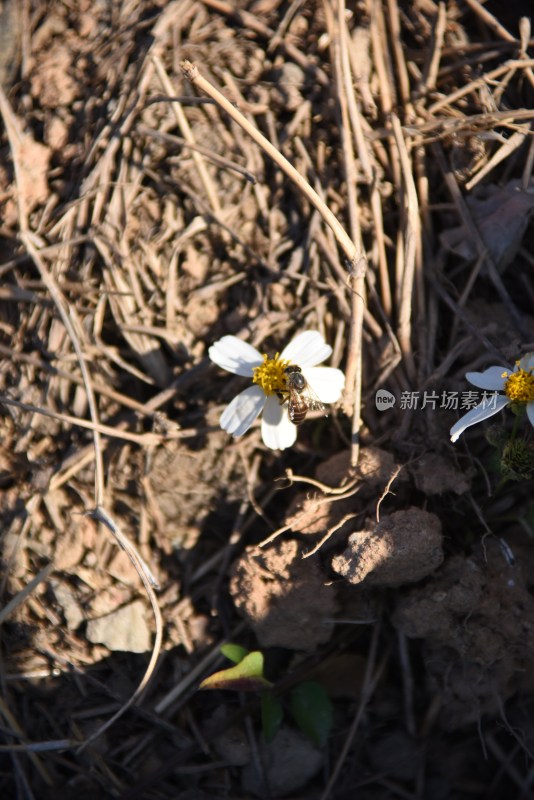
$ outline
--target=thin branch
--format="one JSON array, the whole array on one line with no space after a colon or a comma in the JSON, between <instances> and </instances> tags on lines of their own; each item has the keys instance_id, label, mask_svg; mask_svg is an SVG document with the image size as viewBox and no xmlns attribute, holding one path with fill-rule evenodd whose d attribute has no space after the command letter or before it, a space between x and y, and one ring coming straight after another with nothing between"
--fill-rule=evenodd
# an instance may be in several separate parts
<instances>
[{"instance_id":1,"label":"thin branch","mask_svg":"<svg viewBox=\"0 0 534 800\"><path fill-rule=\"evenodd\" d=\"M26 598L31 594L38 584L47 579L54 568L54 564L52 562L48 564L20 591L0 610L0 626L7 618L18 606L24 602Z\"/></svg>"},{"instance_id":2,"label":"thin branch","mask_svg":"<svg viewBox=\"0 0 534 800\"><path fill-rule=\"evenodd\" d=\"M264 136L226 98L222 93L200 74L197 67L189 61L185 60L180 65L185 76L199 91L203 92L215 101L267 154L294 183L321 215L326 224L331 228L340 246L353 269L358 268L365 259L365 254L358 249L336 217L321 199L317 193L293 166L268 139Z\"/></svg>"},{"instance_id":3,"label":"thin branch","mask_svg":"<svg viewBox=\"0 0 534 800\"><path fill-rule=\"evenodd\" d=\"M19 401L0 394L0 402L33 413L37 413L64 423L69 424L111 437L136 443L141 446L152 446L168 439L177 439L192 435L192 431L168 431L163 434L149 433L137 434L127 431L123 431L118 427L104 425L69 415L63 414ZM193 435L198 435L196 428Z\"/></svg>"}]
</instances>

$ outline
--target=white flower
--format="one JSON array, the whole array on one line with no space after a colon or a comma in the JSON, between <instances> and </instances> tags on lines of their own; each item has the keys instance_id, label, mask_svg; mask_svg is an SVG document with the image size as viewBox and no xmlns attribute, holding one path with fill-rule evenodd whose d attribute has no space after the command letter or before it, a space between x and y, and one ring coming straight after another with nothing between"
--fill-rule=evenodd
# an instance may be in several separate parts
<instances>
[{"instance_id":1,"label":"white flower","mask_svg":"<svg viewBox=\"0 0 534 800\"><path fill-rule=\"evenodd\" d=\"M528 353L521 360L517 361L513 369L502 366L491 366L483 372L472 372L466 374L467 380L475 386L486 391L499 392L505 392L494 396L491 400L486 398L457 422L450 430L451 441L456 442L465 429L477 423L494 415L506 406L511 404L524 405L530 422L534 427L534 353Z\"/></svg>"},{"instance_id":2,"label":"white flower","mask_svg":"<svg viewBox=\"0 0 534 800\"><path fill-rule=\"evenodd\" d=\"M345 380L343 372L339 369L316 366L331 355L332 350L318 331L307 331L300 334L287 345L282 352L271 358L260 353L249 344L233 336L224 336L209 348L209 358L224 370L245 377L252 378L253 384L234 398L221 415L220 426L235 437L241 436L249 429L259 414L263 411L261 431L264 443L268 448L284 450L295 442L297 430L288 415L286 366L293 365L300 367L306 383L321 403L334 403L340 398Z\"/></svg>"}]
</instances>

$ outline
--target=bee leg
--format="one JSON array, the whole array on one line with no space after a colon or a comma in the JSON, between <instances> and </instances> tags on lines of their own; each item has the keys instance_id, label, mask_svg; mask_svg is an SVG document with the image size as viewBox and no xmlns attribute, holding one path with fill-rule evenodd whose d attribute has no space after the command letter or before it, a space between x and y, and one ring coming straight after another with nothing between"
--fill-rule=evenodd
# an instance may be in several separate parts
<instances>
[{"instance_id":1,"label":"bee leg","mask_svg":"<svg viewBox=\"0 0 534 800\"><path fill-rule=\"evenodd\" d=\"M282 392L278 392L276 393L279 400L280 405L283 405L286 401L287 399Z\"/></svg>"}]
</instances>

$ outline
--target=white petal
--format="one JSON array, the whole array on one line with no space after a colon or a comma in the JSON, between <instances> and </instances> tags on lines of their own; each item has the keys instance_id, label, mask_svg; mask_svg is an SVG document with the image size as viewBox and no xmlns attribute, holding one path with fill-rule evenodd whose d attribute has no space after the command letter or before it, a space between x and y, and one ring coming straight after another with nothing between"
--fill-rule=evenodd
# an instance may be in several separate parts
<instances>
[{"instance_id":1,"label":"white petal","mask_svg":"<svg viewBox=\"0 0 534 800\"><path fill-rule=\"evenodd\" d=\"M456 442L465 429L494 415L504 408L510 402L506 396L497 396L494 408L493 403L483 402L465 414L450 430L451 441Z\"/></svg>"},{"instance_id":2,"label":"white petal","mask_svg":"<svg viewBox=\"0 0 534 800\"><path fill-rule=\"evenodd\" d=\"M316 331L305 331L294 338L284 349L281 354L281 358L285 359L301 367L308 367L317 365L329 357L332 353L332 349L324 340L321 334Z\"/></svg>"},{"instance_id":3,"label":"white petal","mask_svg":"<svg viewBox=\"0 0 534 800\"><path fill-rule=\"evenodd\" d=\"M482 372L470 372L466 374L467 380L473 385L486 390L503 390L506 379L502 377L504 372L509 373L513 371L510 367L502 366L492 366Z\"/></svg>"},{"instance_id":4,"label":"white petal","mask_svg":"<svg viewBox=\"0 0 534 800\"><path fill-rule=\"evenodd\" d=\"M527 403L526 409L528 418L531 424L534 426L534 401L529 401L531 402Z\"/></svg>"},{"instance_id":5,"label":"white petal","mask_svg":"<svg viewBox=\"0 0 534 800\"><path fill-rule=\"evenodd\" d=\"M287 404L281 405L278 399L274 396L269 396L266 401L262 419L262 437L265 445L270 448L282 450L293 445L296 439L297 431L296 427L289 419L287 411Z\"/></svg>"},{"instance_id":6,"label":"white petal","mask_svg":"<svg viewBox=\"0 0 534 800\"><path fill-rule=\"evenodd\" d=\"M263 363L263 358L259 352L251 345L234 336L229 335L223 337L216 342L209 348L208 353L210 359L220 367L225 370L238 375L247 377L251 377L253 368Z\"/></svg>"},{"instance_id":7,"label":"white petal","mask_svg":"<svg viewBox=\"0 0 534 800\"><path fill-rule=\"evenodd\" d=\"M522 357L519 363L519 368L528 371L534 369L534 352L529 352Z\"/></svg>"},{"instance_id":8,"label":"white petal","mask_svg":"<svg viewBox=\"0 0 534 800\"><path fill-rule=\"evenodd\" d=\"M251 386L235 397L222 413L220 420L221 428L231 434L235 437L240 436L246 432L260 413L265 403L265 395L262 389L258 386Z\"/></svg>"},{"instance_id":9,"label":"white petal","mask_svg":"<svg viewBox=\"0 0 534 800\"><path fill-rule=\"evenodd\" d=\"M340 397L344 387L345 381L344 373L339 369L327 367L309 367L303 370L303 374L313 391L322 403L335 403Z\"/></svg>"}]
</instances>

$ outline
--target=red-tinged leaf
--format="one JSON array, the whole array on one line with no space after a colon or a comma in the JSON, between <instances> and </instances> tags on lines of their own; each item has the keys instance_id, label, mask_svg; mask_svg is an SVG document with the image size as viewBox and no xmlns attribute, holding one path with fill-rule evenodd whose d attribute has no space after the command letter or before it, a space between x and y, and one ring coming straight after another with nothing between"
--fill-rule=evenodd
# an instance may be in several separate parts
<instances>
[{"instance_id":1,"label":"red-tinged leaf","mask_svg":"<svg viewBox=\"0 0 534 800\"><path fill-rule=\"evenodd\" d=\"M271 687L273 684L264 678L263 673L264 658L261 652L255 651L247 655L240 663L233 667L218 672L208 677L201 683L199 688L204 689L224 689L238 691L254 692Z\"/></svg>"}]
</instances>

